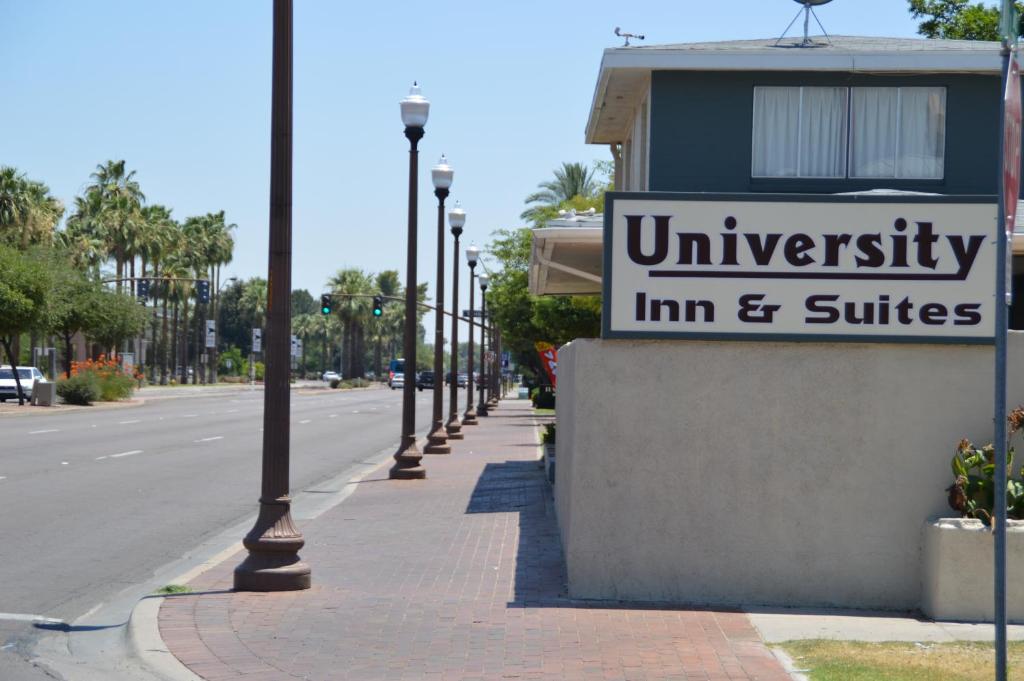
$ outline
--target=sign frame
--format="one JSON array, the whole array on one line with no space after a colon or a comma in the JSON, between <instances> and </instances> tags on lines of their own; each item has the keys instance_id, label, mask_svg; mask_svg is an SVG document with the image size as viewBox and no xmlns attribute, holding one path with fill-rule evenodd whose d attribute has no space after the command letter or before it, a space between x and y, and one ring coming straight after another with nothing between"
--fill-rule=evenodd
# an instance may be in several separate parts
<instances>
[{"instance_id":1,"label":"sign frame","mask_svg":"<svg viewBox=\"0 0 1024 681\"><path fill-rule=\"evenodd\" d=\"M748 333L701 331L636 331L611 329L611 295L614 278L612 235L615 204L616 200L661 201L775 202L801 203L928 204L976 204L991 205L993 212L992 234L996 232L996 220L1001 209L998 195L935 195L909 194L905 195L766 193L625 192L608 192L605 196L603 236L603 258L601 338L615 340L676 340L772 342L869 343L995 345L995 324L993 319L993 335L979 337L848 334L814 334L779 332L754 332Z\"/></svg>"}]
</instances>

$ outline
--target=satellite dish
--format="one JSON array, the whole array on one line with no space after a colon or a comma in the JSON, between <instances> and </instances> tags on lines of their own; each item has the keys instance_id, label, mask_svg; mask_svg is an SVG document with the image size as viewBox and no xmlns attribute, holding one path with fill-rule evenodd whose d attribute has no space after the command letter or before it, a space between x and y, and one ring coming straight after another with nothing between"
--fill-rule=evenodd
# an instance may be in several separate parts
<instances>
[{"instance_id":1,"label":"satellite dish","mask_svg":"<svg viewBox=\"0 0 1024 681\"><path fill-rule=\"evenodd\" d=\"M826 4L833 0L793 0L801 5L801 10L776 42L774 46L778 46L794 23L795 23L802 13L804 16L804 34L802 42L793 46L800 47L820 47L809 36L809 21L811 16L813 16L830 44L831 40L814 11L814 7Z\"/></svg>"}]
</instances>

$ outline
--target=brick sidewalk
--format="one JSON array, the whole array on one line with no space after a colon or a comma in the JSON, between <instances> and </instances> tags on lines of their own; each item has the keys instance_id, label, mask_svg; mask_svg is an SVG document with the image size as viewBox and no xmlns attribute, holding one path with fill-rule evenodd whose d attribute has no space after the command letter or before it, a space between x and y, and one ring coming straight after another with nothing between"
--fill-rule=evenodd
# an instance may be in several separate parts
<instances>
[{"instance_id":1,"label":"brick sidewalk","mask_svg":"<svg viewBox=\"0 0 1024 681\"><path fill-rule=\"evenodd\" d=\"M564 569L551 492L537 463L535 420L527 401L506 401L476 428L464 428L466 440L453 442L453 455L425 457L427 481L388 481L384 467L358 484L358 490L343 503L301 528L308 542L301 555L312 566L313 588L302 592L268 594L231 592L231 576L240 554L192 581L196 593L167 598L159 617L160 631L171 651L196 674L212 681L244 677L247 681L312 680L529 679L750 679L781 681L789 678L742 613L717 610L686 610L574 601L566 598Z\"/></svg>"}]
</instances>

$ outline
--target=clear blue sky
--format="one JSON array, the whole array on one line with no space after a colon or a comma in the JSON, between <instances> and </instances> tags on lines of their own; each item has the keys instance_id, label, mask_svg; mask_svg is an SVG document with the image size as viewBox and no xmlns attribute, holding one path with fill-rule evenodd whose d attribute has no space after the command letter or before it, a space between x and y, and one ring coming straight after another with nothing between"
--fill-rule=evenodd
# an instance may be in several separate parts
<instances>
[{"instance_id":1,"label":"clear blue sky","mask_svg":"<svg viewBox=\"0 0 1024 681\"><path fill-rule=\"evenodd\" d=\"M787 0L516 1L508 2L457 1L436 3L299 0L295 3L294 286L318 294L331 274L346 266L405 271L407 143L402 134L398 103L416 78L432 105L421 154L419 281L434 280L436 207L428 172L443 151L456 169L451 200L460 199L468 215L464 239L485 247L494 229L518 226L524 198L562 162L610 158L606 148L585 146L583 133L603 48L622 44L612 33L614 27L647 35L646 44L772 37L779 35L800 8ZM98 162L123 158L136 173L149 202L169 205L177 218L223 209L238 228L231 276L266 276L268 216L271 0L0 0L0 165L11 165L46 184L70 207ZM817 10L830 34L914 36L917 30L904 0L838 0Z\"/></svg>"}]
</instances>

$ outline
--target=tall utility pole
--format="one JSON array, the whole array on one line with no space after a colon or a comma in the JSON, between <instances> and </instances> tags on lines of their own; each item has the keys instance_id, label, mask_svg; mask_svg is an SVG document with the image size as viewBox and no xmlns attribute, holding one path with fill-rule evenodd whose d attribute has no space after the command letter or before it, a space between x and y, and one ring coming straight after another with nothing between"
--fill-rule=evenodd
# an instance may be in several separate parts
<instances>
[{"instance_id":1,"label":"tall utility pole","mask_svg":"<svg viewBox=\"0 0 1024 681\"><path fill-rule=\"evenodd\" d=\"M297 555L305 540L290 516L289 478L290 454L290 388L289 384L291 320L292 103L293 0L274 0L273 11L272 138L271 151L270 221L266 348L264 352L265 363L262 468L262 484L258 519L242 542L250 554L234 571L234 589L252 591L282 591L308 589L311 584L311 570Z\"/></svg>"}]
</instances>

